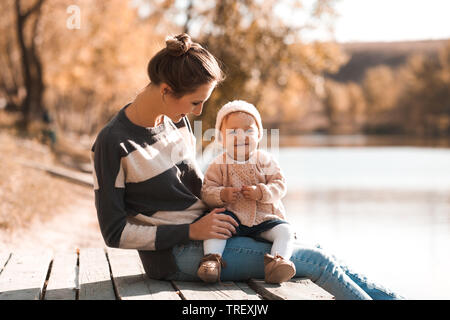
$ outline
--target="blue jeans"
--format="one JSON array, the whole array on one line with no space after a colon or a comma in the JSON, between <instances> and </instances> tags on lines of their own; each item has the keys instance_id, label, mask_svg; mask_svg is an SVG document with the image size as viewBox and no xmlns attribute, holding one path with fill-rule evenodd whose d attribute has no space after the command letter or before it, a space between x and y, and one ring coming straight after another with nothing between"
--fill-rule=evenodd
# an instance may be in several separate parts
<instances>
[{"instance_id":1,"label":"blue jeans","mask_svg":"<svg viewBox=\"0 0 450 320\"><path fill-rule=\"evenodd\" d=\"M404 298L376 284L369 282L367 278L353 272L346 266L338 263L335 257L327 253L318 246L313 246L297 243L291 258L296 268L296 277L304 277L308 278L331 294L337 299L354 300L365 300L378 299L387 300L402 299ZM271 243L257 241L248 237L233 237L228 239L222 258L227 262L227 267L222 269L221 281L244 281L251 278L264 279L264 269L263 258L265 253L270 253ZM189 244L174 246L173 252L178 269L176 273L170 276L167 280L190 281L201 281L196 274L200 259L203 257L203 250L202 241L190 241Z\"/></svg>"}]
</instances>

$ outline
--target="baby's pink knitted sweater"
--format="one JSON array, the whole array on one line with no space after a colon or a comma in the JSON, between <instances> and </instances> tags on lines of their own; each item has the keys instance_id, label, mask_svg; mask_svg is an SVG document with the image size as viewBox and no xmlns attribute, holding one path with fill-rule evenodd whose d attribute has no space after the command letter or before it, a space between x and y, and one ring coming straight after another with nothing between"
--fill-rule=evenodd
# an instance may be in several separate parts
<instances>
[{"instance_id":1,"label":"baby's pink knitted sweater","mask_svg":"<svg viewBox=\"0 0 450 320\"><path fill-rule=\"evenodd\" d=\"M210 165L205 174L201 193L203 201L210 207L224 207L235 214L243 225L251 227L267 220L276 219L285 219L285 210L281 200L286 194L286 181L277 162L268 152L261 150L256 150L249 160L245 162L238 162L234 160L225 152L217 157ZM220 195L221 190L225 187L233 187L240 188L244 185L250 186L254 185L259 186L262 192L262 199L258 201L245 199L240 193L238 199L235 203L225 203L221 200Z\"/></svg>"}]
</instances>

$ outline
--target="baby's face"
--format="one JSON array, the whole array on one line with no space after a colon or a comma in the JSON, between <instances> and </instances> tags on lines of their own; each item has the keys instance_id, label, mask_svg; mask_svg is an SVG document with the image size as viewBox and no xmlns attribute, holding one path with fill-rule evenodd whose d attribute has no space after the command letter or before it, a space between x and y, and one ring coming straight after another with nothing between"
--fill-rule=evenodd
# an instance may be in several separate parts
<instances>
[{"instance_id":1,"label":"baby's face","mask_svg":"<svg viewBox=\"0 0 450 320\"><path fill-rule=\"evenodd\" d=\"M223 145L229 155L234 159L240 161L248 160L250 156L256 149L258 145L258 128L254 118L250 114L243 112L233 112L225 118L222 124L221 132L223 140Z\"/></svg>"}]
</instances>

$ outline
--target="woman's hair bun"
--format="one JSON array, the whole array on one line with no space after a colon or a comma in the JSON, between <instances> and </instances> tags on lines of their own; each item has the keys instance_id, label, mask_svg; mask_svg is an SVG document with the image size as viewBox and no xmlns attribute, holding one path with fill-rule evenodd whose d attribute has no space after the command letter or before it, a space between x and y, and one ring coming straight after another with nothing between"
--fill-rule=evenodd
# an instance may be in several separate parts
<instances>
[{"instance_id":1,"label":"woman's hair bun","mask_svg":"<svg viewBox=\"0 0 450 320\"><path fill-rule=\"evenodd\" d=\"M192 41L189 35L185 33L182 34L168 37L166 40L166 48L168 53L173 56L180 56L188 52L188 51L191 47L192 43Z\"/></svg>"}]
</instances>

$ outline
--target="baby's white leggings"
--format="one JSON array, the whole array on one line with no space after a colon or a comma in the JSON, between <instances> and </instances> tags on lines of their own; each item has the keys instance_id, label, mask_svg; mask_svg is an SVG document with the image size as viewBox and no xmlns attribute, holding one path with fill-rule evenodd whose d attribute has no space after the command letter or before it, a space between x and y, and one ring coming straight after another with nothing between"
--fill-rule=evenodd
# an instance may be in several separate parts
<instances>
[{"instance_id":1,"label":"baby's white leggings","mask_svg":"<svg viewBox=\"0 0 450 320\"><path fill-rule=\"evenodd\" d=\"M271 255L281 255L284 259L289 260L292 254L295 239L294 232L289 224L283 223L284 224L279 224L272 228L268 230L261 233L260 237L273 242L271 250ZM205 255L210 254L222 254L226 245L227 240L217 239L209 239L204 241L203 246Z\"/></svg>"}]
</instances>

